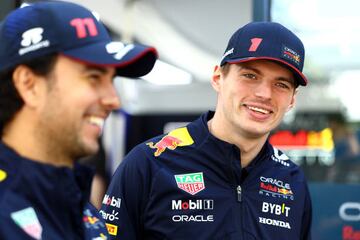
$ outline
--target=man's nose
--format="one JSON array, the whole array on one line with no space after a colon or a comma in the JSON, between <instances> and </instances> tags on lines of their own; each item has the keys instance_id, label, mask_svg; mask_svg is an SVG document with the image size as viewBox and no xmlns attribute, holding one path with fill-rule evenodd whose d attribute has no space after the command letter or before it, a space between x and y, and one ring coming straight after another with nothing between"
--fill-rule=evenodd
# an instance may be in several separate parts
<instances>
[{"instance_id":1,"label":"man's nose","mask_svg":"<svg viewBox=\"0 0 360 240\"><path fill-rule=\"evenodd\" d=\"M260 98L265 99L271 99L272 95L272 88L271 83L270 83L266 81L263 81L257 85L255 91L255 95Z\"/></svg>"},{"instance_id":2,"label":"man's nose","mask_svg":"<svg viewBox=\"0 0 360 240\"><path fill-rule=\"evenodd\" d=\"M108 110L115 110L120 108L121 106L120 98L119 97L115 88L113 84L111 84L107 86L105 92L104 90L101 98L101 102L107 109Z\"/></svg>"}]
</instances>

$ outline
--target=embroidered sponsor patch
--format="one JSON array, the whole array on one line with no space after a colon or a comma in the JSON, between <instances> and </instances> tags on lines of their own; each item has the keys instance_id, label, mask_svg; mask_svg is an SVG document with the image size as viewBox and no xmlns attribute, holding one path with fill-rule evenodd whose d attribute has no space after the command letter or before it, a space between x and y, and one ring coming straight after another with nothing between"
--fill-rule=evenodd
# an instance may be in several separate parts
<instances>
[{"instance_id":1,"label":"embroidered sponsor patch","mask_svg":"<svg viewBox=\"0 0 360 240\"><path fill-rule=\"evenodd\" d=\"M268 218L260 217L259 218L259 223L267 225L289 229L291 229L290 223L285 221L277 220Z\"/></svg>"},{"instance_id":2,"label":"embroidered sponsor patch","mask_svg":"<svg viewBox=\"0 0 360 240\"><path fill-rule=\"evenodd\" d=\"M27 234L35 239L40 240L41 240L42 232L42 227L39 221L35 211L32 207L30 207L11 213L11 217L18 226L24 230Z\"/></svg>"},{"instance_id":3,"label":"embroidered sponsor patch","mask_svg":"<svg viewBox=\"0 0 360 240\"><path fill-rule=\"evenodd\" d=\"M264 213L268 213L272 215L283 216L288 217L291 209L289 206L284 203L280 204L271 203L267 202L263 202L261 211Z\"/></svg>"},{"instance_id":4,"label":"embroidered sponsor patch","mask_svg":"<svg viewBox=\"0 0 360 240\"><path fill-rule=\"evenodd\" d=\"M18 55L23 55L29 52L32 52L40 49L45 48L50 46L50 41L48 40L43 40L43 36L44 30L43 28L37 27L38 28L33 28L26 31L22 34L22 38L21 45L24 48L20 48L18 52L20 54Z\"/></svg>"},{"instance_id":5,"label":"embroidered sponsor patch","mask_svg":"<svg viewBox=\"0 0 360 240\"><path fill-rule=\"evenodd\" d=\"M93 215L89 209L85 209L83 213L84 214L83 217L84 226L89 229L100 229L105 227L102 221L100 221L97 217Z\"/></svg>"},{"instance_id":6,"label":"embroidered sponsor patch","mask_svg":"<svg viewBox=\"0 0 360 240\"><path fill-rule=\"evenodd\" d=\"M181 210L179 211L198 210L213 210L214 206L214 200L210 199L199 199L193 200L189 199L191 200L172 200L172 210L177 210L175 211Z\"/></svg>"},{"instance_id":7,"label":"embroidered sponsor patch","mask_svg":"<svg viewBox=\"0 0 360 240\"><path fill-rule=\"evenodd\" d=\"M297 52L290 48L283 45L282 48L282 50L281 57L296 64L298 66L300 65L301 59L300 54L297 53Z\"/></svg>"},{"instance_id":8,"label":"embroidered sponsor patch","mask_svg":"<svg viewBox=\"0 0 360 240\"><path fill-rule=\"evenodd\" d=\"M202 172L197 172L199 173L193 173L176 175L174 176L177 183L178 188L179 188L191 194L192 195L194 195L201 191L205 189L205 185Z\"/></svg>"},{"instance_id":9,"label":"embroidered sponsor patch","mask_svg":"<svg viewBox=\"0 0 360 240\"><path fill-rule=\"evenodd\" d=\"M110 206L118 208L122 207L121 206L121 199L119 198L115 198L114 196L110 196L106 194L105 195L102 202L103 205Z\"/></svg>"},{"instance_id":10,"label":"embroidered sponsor patch","mask_svg":"<svg viewBox=\"0 0 360 240\"><path fill-rule=\"evenodd\" d=\"M232 49L227 50L224 54L221 59L221 61L226 57L231 54L233 54L234 50L234 48L230 48Z\"/></svg>"},{"instance_id":11,"label":"embroidered sponsor patch","mask_svg":"<svg viewBox=\"0 0 360 240\"><path fill-rule=\"evenodd\" d=\"M158 142L154 144L153 142L146 143L150 148L155 149L154 155L155 157L159 156L167 149L171 150L175 150L178 146L188 146L193 144L194 142L188 131L186 127L182 127L184 128L179 128L174 130L170 132L159 141Z\"/></svg>"},{"instance_id":12,"label":"embroidered sponsor patch","mask_svg":"<svg viewBox=\"0 0 360 240\"><path fill-rule=\"evenodd\" d=\"M290 184L280 180L274 178L270 178L262 176L260 178L260 188L259 193L260 195L269 196L277 198L280 198L294 200L294 194L290 186Z\"/></svg>"},{"instance_id":13,"label":"embroidered sponsor patch","mask_svg":"<svg viewBox=\"0 0 360 240\"><path fill-rule=\"evenodd\" d=\"M290 160L287 155L286 155L282 152L276 148L274 147L273 146L274 153L271 157L273 161L277 162L283 165L284 166L289 167L290 165L289 160Z\"/></svg>"},{"instance_id":14,"label":"embroidered sponsor patch","mask_svg":"<svg viewBox=\"0 0 360 240\"><path fill-rule=\"evenodd\" d=\"M106 221L110 221L112 222L117 220L120 218L116 215L118 215L118 212L114 210L113 209L111 213L108 213L102 210L99 211L101 212L99 212Z\"/></svg>"},{"instance_id":15,"label":"embroidered sponsor patch","mask_svg":"<svg viewBox=\"0 0 360 240\"><path fill-rule=\"evenodd\" d=\"M172 221L175 222L199 222L197 223L206 222L214 222L214 215L175 215L173 216L172 217Z\"/></svg>"},{"instance_id":16,"label":"embroidered sponsor patch","mask_svg":"<svg viewBox=\"0 0 360 240\"><path fill-rule=\"evenodd\" d=\"M117 234L118 227L116 225L112 224L106 223L106 226L109 234L114 236L118 235Z\"/></svg>"}]
</instances>

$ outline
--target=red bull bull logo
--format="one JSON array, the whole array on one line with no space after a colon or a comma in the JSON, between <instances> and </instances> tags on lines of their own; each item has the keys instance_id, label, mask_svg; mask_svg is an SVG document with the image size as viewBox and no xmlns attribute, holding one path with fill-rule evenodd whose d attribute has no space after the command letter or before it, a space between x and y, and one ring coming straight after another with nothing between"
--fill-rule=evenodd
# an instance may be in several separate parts
<instances>
[{"instance_id":1,"label":"red bull bull logo","mask_svg":"<svg viewBox=\"0 0 360 240\"><path fill-rule=\"evenodd\" d=\"M292 191L290 190L288 190L284 188L278 188L278 193L280 193L286 195L293 195Z\"/></svg>"},{"instance_id":2,"label":"red bull bull logo","mask_svg":"<svg viewBox=\"0 0 360 240\"><path fill-rule=\"evenodd\" d=\"M91 224L94 224L100 220L96 217L88 216L84 216L83 219L84 222L87 222Z\"/></svg>"},{"instance_id":3,"label":"red bull bull logo","mask_svg":"<svg viewBox=\"0 0 360 240\"><path fill-rule=\"evenodd\" d=\"M352 226L347 225L343 227L342 232L342 239L345 240L356 240L360 239L360 230L357 230L352 227L354 226Z\"/></svg>"},{"instance_id":4,"label":"red bull bull logo","mask_svg":"<svg viewBox=\"0 0 360 240\"><path fill-rule=\"evenodd\" d=\"M194 142L189 133L186 127L176 129L170 132L159 141L158 142L154 144L153 142L146 143L150 148L155 149L154 156L157 157L161 155L166 149L173 150L174 150L179 146L187 146L193 144Z\"/></svg>"},{"instance_id":5,"label":"red bull bull logo","mask_svg":"<svg viewBox=\"0 0 360 240\"><path fill-rule=\"evenodd\" d=\"M171 136L167 135L166 135L158 142L154 144L153 142L147 143L148 146L153 149L156 149L154 156L159 156L167 149L173 150L182 142L181 140Z\"/></svg>"}]
</instances>

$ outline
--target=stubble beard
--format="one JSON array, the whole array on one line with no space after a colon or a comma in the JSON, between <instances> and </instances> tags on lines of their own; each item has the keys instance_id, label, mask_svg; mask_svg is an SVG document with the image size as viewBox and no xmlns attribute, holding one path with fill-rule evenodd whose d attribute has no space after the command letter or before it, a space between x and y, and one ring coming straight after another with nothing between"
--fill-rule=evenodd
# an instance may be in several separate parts
<instances>
[{"instance_id":1,"label":"stubble beard","mask_svg":"<svg viewBox=\"0 0 360 240\"><path fill-rule=\"evenodd\" d=\"M59 112L49 106L40 120L36 135L40 144L49 158L48 161L54 162L65 161L72 164L78 159L90 155L95 154L100 146L91 146L84 141L82 137L83 132L82 129L82 122L78 123L71 119L67 119L68 114Z\"/></svg>"}]
</instances>

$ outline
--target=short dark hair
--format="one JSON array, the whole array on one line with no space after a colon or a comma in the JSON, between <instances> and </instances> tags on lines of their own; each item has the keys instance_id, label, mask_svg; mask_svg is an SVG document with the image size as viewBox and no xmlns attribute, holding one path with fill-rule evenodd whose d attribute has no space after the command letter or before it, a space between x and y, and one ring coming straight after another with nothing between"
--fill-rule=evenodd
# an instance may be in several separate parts
<instances>
[{"instance_id":1,"label":"short dark hair","mask_svg":"<svg viewBox=\"0 0 360 240\"><path fill-rule=\"evenodd\" d=\"M14 71L16 68L16 67L8 69L0 73L0 135L2 136L5 125L12 120L15 115L22 107L24 103L15 86L12 78ZM42 76L47 76L53 69L57 59L58 55L57 53L53 53L21 64L26 66L30 68L35 74Z\"/></svg>"},{"instance_id":2,"label":"short dark hair","mask_svg":"<svg viewBox=\"0 0 360 240\"><path fill-rule=\"evenodd\" d=\"M220 67L221 72L224 74L225 77L228 73L230 69L230 64L228 63L226 63Z\"/></svg>"}]
</instances>

